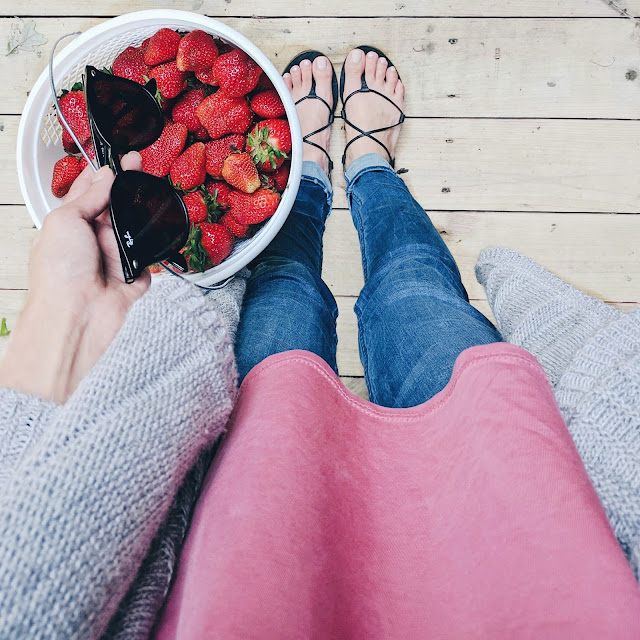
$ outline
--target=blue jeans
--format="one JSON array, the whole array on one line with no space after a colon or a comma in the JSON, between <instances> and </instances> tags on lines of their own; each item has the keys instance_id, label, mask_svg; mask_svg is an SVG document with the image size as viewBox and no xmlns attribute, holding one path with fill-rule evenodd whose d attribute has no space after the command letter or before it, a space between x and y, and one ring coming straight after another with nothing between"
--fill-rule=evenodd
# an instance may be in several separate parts
<instances>
[{"instance_id":1,"label":"blue jeans","mask_svg":"<svg viewBox=\"0 0 640 640\"><path fill-rule=\"evenodd\" d=\"M441 237L422 208L413 198L404 183L381 156L369 153L353 162L346 173L348 202L360 242L365 283L355 306L358 323L360 355L371 402L388 407L411 407L425 402L445 387L450 378L456 358L467 347L501 341L499 333L483 315L470 305L455 262ZM330 183L317 164L305 162L298 197L284 226L270 245L253 263L237 336L236 355L241 380L258 363L272 354L294 349L311 351L325 360L337 374L336 356L337 338L336 329L337 307L333 296L321 278L323 233L326 219L330 212L332 193Z\"/></svg>"}]
</instances>

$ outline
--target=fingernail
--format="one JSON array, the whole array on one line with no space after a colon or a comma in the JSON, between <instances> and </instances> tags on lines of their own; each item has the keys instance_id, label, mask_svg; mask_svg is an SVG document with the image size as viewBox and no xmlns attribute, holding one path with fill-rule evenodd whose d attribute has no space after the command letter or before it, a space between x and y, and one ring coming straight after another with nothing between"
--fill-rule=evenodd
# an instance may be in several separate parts
<instances>
[{"instance_id":1,"label":"fingernail","mask_svg":"<svg viewBox=\"0 0 640 640\"><path fill-rule=\"evenodd\" d=\"M362 57L362 51L358 49L357 49L352 52L351 57L351 61L356 63L360 61Z\"/></svg>"},{"instance_id":2,"label":"fingernail","mask_svg":"<svg viewBox=\"0 0 640 640\"><path fill-rule=\"evenodd\" d=\"M307 67L310 66L311 63L310 62L308 59L304 59L303 61L302 59L301 66Z\"/></svg>"},{"instance_id":3,"label":"fingernail","mask_svg":"<svg viewBox=\"0 0 640 640\"><path fill-rule=\"evenodd\" d=\"M324 57L320 57L318 60L318 68L321 70L323 70L327 68L327 59Z\"/></svg>"},{"instance_id":4,"label":"fingernail","mask_svg":"<svg viewBox=\"0 0 640 640\"><path fill-rule=\"evenodd\" d=\"M139 159L141 160L142 158L140 154L136 151L131 151L126 155L132 159L136 160Z\"/></svg>"},{"instance_id":5,"label":"fingernail","mask_svg":"<svg viewBox=\"0 0 640 640\"><path fill-rule=\"evenodd\" d=\"M372 51L368 52L367 56L370 58L374 58L376 55L376 53Z\"/></svg>"},{"instance_id":6,"label":"fingernail","mask_svg":"<svg viewBox=\"0 0 640 640\"><path fill-rule=\"evenodd\" d=\"M111 171L109 167L103 167L97 171L94 176L91 182L93 184L103 180L109 175L111 174Z\"/></svg>"}]
</instances>

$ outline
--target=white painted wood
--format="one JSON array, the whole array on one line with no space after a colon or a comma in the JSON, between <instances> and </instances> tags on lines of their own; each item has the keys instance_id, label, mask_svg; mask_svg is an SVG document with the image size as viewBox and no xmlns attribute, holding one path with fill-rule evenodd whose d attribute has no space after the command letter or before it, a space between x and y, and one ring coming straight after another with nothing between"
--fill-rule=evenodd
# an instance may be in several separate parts
<instances>
[{"instance_id":1,"label":"white painted wood","mask_svg":"<svg viewBox=\"0 0 640 640\"><path fill-rule=\"evenodd\" d=\"M410 116L435 117L639 118L640 114L640 61L638 55L640 32L634 30L632 21L620 19L487 19L376 18L359 20L327 18L299 19L295 18L271 19L225 18L224 22L241 32L259 46L278 68L284 68L288 61L302 50L313 48L325 51L339 69L347 53L356 45L370 43L384 50L397 67L407 87L407 112ZM0 57L0 77L10 78L12 90L4 95L0 109L4 113L20 114L29 91L46 64L53 42L63 34L86 29L103 20L94 18L39 19L36 27L50 40L38 54L25 52ZM0 19L0 44L7 41L14 18Z\"/></svg>"}]
</instances>

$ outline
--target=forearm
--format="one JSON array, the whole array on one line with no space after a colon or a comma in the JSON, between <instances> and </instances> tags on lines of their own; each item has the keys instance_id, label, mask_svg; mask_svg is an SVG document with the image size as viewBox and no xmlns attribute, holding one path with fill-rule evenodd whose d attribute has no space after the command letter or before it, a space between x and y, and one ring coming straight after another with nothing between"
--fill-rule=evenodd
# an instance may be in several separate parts
<instances>
[{"instance_id":1,"label":"forearm","mask_svg":"<svg viewBox=\"0 0 640 640\"><path fill-rule=\"evenodd\" d=\"M217 438L226 423L235 395L235 368L229 335L214 308L208 306L200 295L179 286L170 301L159 291L147 295L133 307L127 322L110 349L61 409L35 449L22 460L19 474L15 474L0 502L0 591L3 595L2 626L11 637L39 637L33 630L41 629L40 637L91 638L101 635L136 574L154 536L166 516L178 486L200 452ZM46 574L39 575L34 566L46 566Z\"/></svg>"}]
</instances>

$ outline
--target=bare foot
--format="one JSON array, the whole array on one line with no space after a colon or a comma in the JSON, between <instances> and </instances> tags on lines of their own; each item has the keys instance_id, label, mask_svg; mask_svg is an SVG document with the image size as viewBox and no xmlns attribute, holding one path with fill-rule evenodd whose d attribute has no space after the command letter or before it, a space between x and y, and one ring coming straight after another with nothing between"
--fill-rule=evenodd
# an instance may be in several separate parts
<instances>
[{"instance_id":1,"label":"bare foot","mask_svg":"<svg viewBox=\"0 0 640 640\"><path fill-rule=\"evenodd\" d=\"M353 49L345 60L345 77L344 94L345 98L360 87L363 71L369 88L374 89L385 95L404 112L405 89L394 67L388 67L388 61L374 52L370 52L365 56L361 49ZM392 125L398 122L400 111L381 97L372 93L359 93L348 99L346 109L348 119L363 130L368 131ZM357 158L368 153L376 153L388 159L382 146L367 137L362 137L347 148L345 168ZM400 125L388 130L373 134L378 139L385 144L393 159L400 132ZM360 133L346 124L345 128L347 143Z\"/></svg>"},{"instance_id":2,"label":"bare foot","mask_svg":"<svg viewBox=\"0 0 640 640\"><path fill-rule=\"evenodd\" d=\"M294 102L307 95L311 88L313 77L316 81L316 94L324 99L333 108L332 83L332 68L328 59L323 56L319 56L312 62L306 59L301 61L300 66L294 66L283 77L285 83L291 92ZM304 100L296 106L300 121L303 136L322 127L328 123L330 114L329 110L320 100L314 99ZM303 144L303 160L313 161L320 165L323 170L328 174L328 157L319 149L309 144ZM328 151L330 139L330 127L312 137L309 139Z\"/></svg>"}]
</instances>

